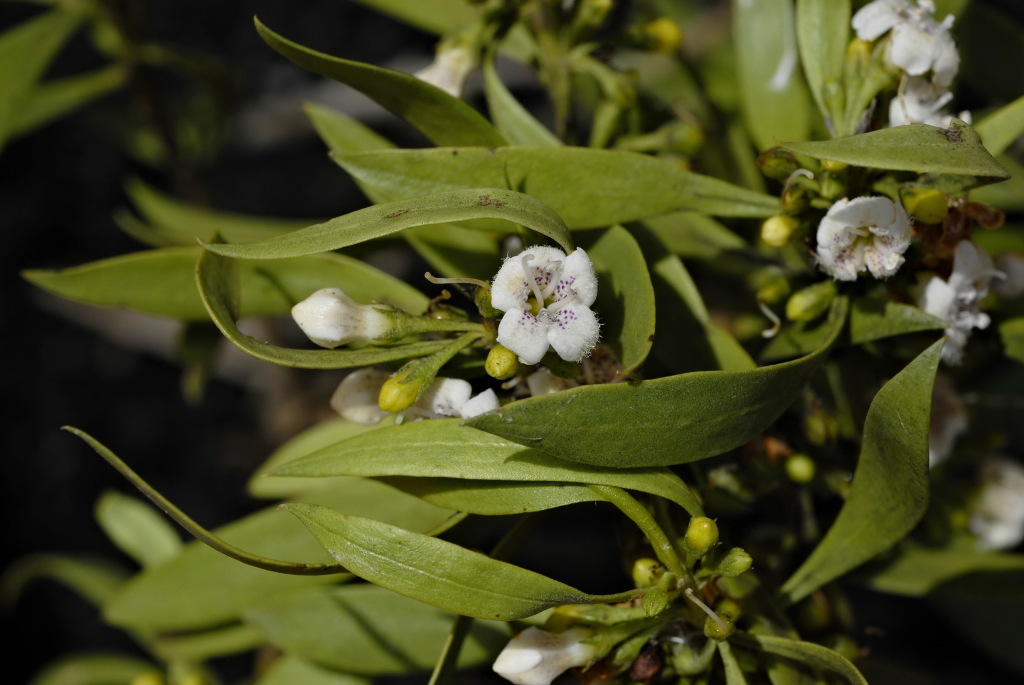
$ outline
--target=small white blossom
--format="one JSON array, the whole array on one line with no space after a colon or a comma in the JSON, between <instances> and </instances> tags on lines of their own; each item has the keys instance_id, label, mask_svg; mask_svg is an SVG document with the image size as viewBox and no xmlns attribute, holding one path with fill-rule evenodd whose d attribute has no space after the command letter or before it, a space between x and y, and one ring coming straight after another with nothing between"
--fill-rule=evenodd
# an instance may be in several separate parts
<instances>
[{"instance_id":1,"label":"small white blossom","mask_svg":"<svg viewBox=\"0 0 1024 685\"><path fill-rule=\"evenodd\" d=\"M911 124L925 124L942 128L949 128L951 122L954 117L943 109L952 99L952 93L920 77L911 77L901 90L898 96L891 101L889 113L889 127ZM971 118L969 112L963 111L956 117L970 124Z\"/></svg>"},{"instance_id":2,"label":"small white blossom","mask_svg":"<svg viewBox=\"0 0 1024 685\"><path fill-rule=\"evenodd\" d=\"M500 404L496 393L491 389L487 389L472 397L461 407L460 414L462 418L469 419L489 411L499 408Z\"/></svg>"},{"instance_id":3,"label":"small white blossom","mask_svg":"<svg viewBox=\"0 0 1024 685\"><path fill-rule=\"evenodd\" d=\"M541 368L526 377L526 381L529 392L531 396L538 396L557 392L579 386L574 379L559 377L546 368Z\"/></svg>"},{"instance_id":4,"label":"small white blossom","mask_svg":"<svg viewBox=\"0 0 1024 685\"><path fill-rule=\"evenodd\" d=\"M861 40L872 41L889 32L889 41L887 54L890 62L912 76L920 76L932 71L934 82L940 86L949 87L959 68L959 55L950 32L954 19L950 14L941 23L934 19L935 6L931 0L919 0L916 4L908 0L875 0L866 5L853 16L852 25Z\"/></svg>"},{"instance_id":5,"label":"small white blossom","mask_svg":"<svg viewBox=\"0 0 1024 685\"><path fill-rule=\"evenodd\" d=\"M978 537L978 547L983 550L1012 549L1024 540L1024 468L1017 462L1004 457L989 457L983 464L981 470L981 491L968 523L969 530Z\"/></svg>"},{"instance_id":6,"label":"small white blossom","mask_svg":"<svg viewBox=\"0 0 1024 685\"><path fill-rule=\"evenodd\" d=\"M291 313L294 320L311 341L320 346L327 348L334 348L347 343L357 341L373 341L383 336L394 328L394 323L386 312L371 305L361 305L350 299L339 288L326 288L317 291L292 308Z\"/></svg>"},{"instance_id":7,"label":"small white blossom","mask_svg":"<svg viewBox=\"0 0 1024 685\"><path fill-rule=\"evenodd\" d=\"M420 79L444 91L457 98L461 97L465 81L476 65L476 61L473 51L466 46L441 44L437 51L434 61L429 65L414 75Z\"/></svg>"},{"instance_id":8,"label":"small white blossom","mask_svg":"<svg viewBox=\"0 0 1024 685\"><path fill-rule=\"evenodd\" d=\"M589 664L597 655L597 648L583 641L593 633L583 628L572 628L560 633L554 633L531 626L515 636L498 656L493 665L494 671L516 685L548 685L562 673L570 668Z\"/></svg>"},{"instance_id":9,"label":"small white blossom","mask_svg":"<svg viewBox=\"0 0 1024 685\"><path fill-rule=\"evenodd\" d=\"M494 308L505 312L498 327L497 342L518 355L522 364L537 364L551 346L563 360L578 362L589 354L598 341L600 324L589 307L596 300L597 280L591 260L580 247L568 256L555 247L534 246L513 257L507 258L494 278L491 303Z\"/></svg>"},{"instance_id":10,"label":"small white blossom","mask_svg":"<svg viewBox=\"0 0 1024 685\"><path fill-rule=\"evenodd\" d=\"M968 427L968 416L966 406L962 397L957 391L951 378L942 372L936 375L932 396L931 417L929 428L929 467L934 467L948 458L958 438Z\"/></svg>"},{"instance_id":11,"label":"small white blossom","mask_svg":"<svg viewBox=\"0 0 1024 685\"><path fill-rule=\"evenodd\" d=\"M391 414L379 408L378 400L382 384L389 378L389 373L383 370L371 368L361 368L350 373L343 379L331 397L330 406L345 419L363 425L375 425Z\"/></svg>"},{"instance_id":12,"label":"small white blossom","mask_svg":"<svg viewBox=\"0 0 1024 685\"><path fill-rule=\"evenodd\" d=\"M434 380L417 400L399 416L400 420L408 418L414 420L449 417L471 418L499 407L499 401L493 390L487 389L473 397L470 382L460 379L439 377ZM340 384L331 398L330 406L343 417L355 423L374 426L391 413L380 409L378 404L381 387L390 376L388 372L379 369L363 368L350 373Z\"/></svg>"},{"instance_id":13,"label":"small white blossom","mask_svg":"<svg viewBox=\"0 0 1024 685\"><path fill-rule=\"evenodd\" d=\"M988 315L980 311L981 300L987 295L991 280L999 273L986 253L969 241L962 241L957 246L954 256L952 273L947 281L935 276L920 278L917 295L919 308L947 323L945 331L946 341L942 351L942 359L948 363L959 363L971 329L985 329L991 321Z\"/></svg>"},{"instance_id":14,"label":"small white blossom","mask_svg":"<svg viewBox=\"0 0 1024 685\"><path fill-rule=\"evenodd\" d=\"M911 221L903 207L885 197L858 197L853 200L841 199L832 205L820 223L817 232L817 258L820 265L836 280L849 281L856 280L858 273L867 270L876 278L885 278L893 275L904 262L903 254L909 246L912 232Z\"/></svg>"}]
</instances>

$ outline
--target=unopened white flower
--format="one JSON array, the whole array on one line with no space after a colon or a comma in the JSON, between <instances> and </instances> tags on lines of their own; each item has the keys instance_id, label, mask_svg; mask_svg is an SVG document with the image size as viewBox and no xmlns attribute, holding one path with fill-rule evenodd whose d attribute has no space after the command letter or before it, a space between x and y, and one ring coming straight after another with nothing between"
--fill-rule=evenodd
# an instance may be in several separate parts
<instances>
[{"instance_id":1,"label":"unopened white flower","mask_svg":"<svg viewBox=\"0 0 1024 685\"><path fill-rule=\"evenodd\" d=\"M993 281L992 288L997 295L1004 298L1014 298L1024 293L1024 257L1011 253L1005 253L998 256L995 260L995 266L1003 276Z\"/></svg>"},{"instance_id":2,"label":"unopened white flower","mask_svg":"<svg viewBox=\"0 0 1024 685\"><path fill-rule=\"evenodd\" d=\"M913 77L907 80L905 87L901 88L899 95L891 101L889 113L889 127L911 124L925 124L942 128L949 128L951 120L955 117L942 109L952 100L952 93L946 89L935 85L922 77ZM970 124L970 112L963 111L956 117Z\"/></svg>"},{"instance_id":3,"label":"unopened white flower","mask_svg":"<svg viewBox=\"0 0 1024 685\"><path fill-rule=\"evenodd\" d=\"M383 336L394 328L394 322L385 311L371 305L362 305L355 302L337 288L326 288L317 291L293 307L291 313L294 320L312 342L326 348L334 348L347 343L358 341L373 341Z\"/></svg>"},{"instance_id":4,"label":"unopened white flower","mask_svg":"<svg viewBox=\"0 0 1024 685\"><path fill-rule=\"evenodd\" d=\"M531 396L538 396L552 393L576 387L578 384L575 380L567 378L559 377L546 368L541 368L526 377L527 386Z\"/></svg>"},{"instance_id":5,"label":"unopened white flower","mask_svg":"<svg viewBox=\"0 0 1024 685\"><path fill-rule=\"evenodd\" d=\"M986 550L1015 548L1024 538L1024 468L1017 462L1004 457L989 457L983 464L981 470L981 488L979 497L968 523L969 530L978 537L978 548Z\"/></svg>"},{"instance_id":6,"label":"unopened white flower","mask_svg":"<svg viewBox=\"0 0 1024 685\"><path fill-rule=\"evenodd\" d=\"M563 360L578 362L589 354L599 339L599 322L589 307L596 300L597 280L592 263L583 249L579 248L567 256L556 247L534 246L517 255L506 259L493 280L491 305L504 313L498 328L497 342L518 355L521 363L537 364L551 346Z\"/></svg>"},{"instance_id":7,"label":"unopened white flower","mask_svg":"<svg viewBox=\"0 0 1024 685\"><path fill-rule=\"evenodd\" d=\"M378 407L378 399L382 385L390 375L387 371L373 368L361 368L350 373L343 379L331 397L330 406L345 419L363 425L375 425L390 414Z\"/></svg>"},{"instance_id":8,"label":"unopened white flower","mask_svg":"<svg viewBox=\"0 0 1024 685\"><path fill-rule=\"evenodd\" d=\"M593 633L583 628L572 628L560 633L554 633L531 626L515 636L498 656L493 665L493 670L506 679L518 685L549 685L559 675L570 668L589 664L597 655L597 648L583 641Z\"/></svg>"},{"instance_id":9,"label":"unopened white flower","mask_svg":"<svg viewBox=\"0 0 1024 685\"><path fill-rule=\"evenodd\" d=\"M476 66L476 59L474 53L469 47L462 45L450 45L442 43L438 48L434 61L422 70L416 72L415 76L457 98L461 97L464 84L466 79Z\"/></svg>"},{"instance_id":10,"label":"unopened white flower","mask_svg":"<svg viewBox=\"0 0 1024 685\"><path fill-rule=\"evenodd\" d=\"M867 270L876 278L885 278L893 275L904 262L903 254L910 245L912 230L910 218L901 205L885 197L858 197L853 200L841 199L832 205L820 223L817 232L817 258L820 265L836 280L851 281L856 279L858 273Z\"/></svg>"},{"instance_id":11,"label":"unopened white flower","mask_svg":"<svg viewBox=\"0 0 1024 685\"><path fill-rule=\"evenodd\" d=\"M959 363L971 329L985 329L991 321L988 315L980 311L981 300L987 295L991 280L999 273L986 253L969 241L961 241L957 246L954 256L952 273L947 281L935 276L920 278L917 292L918 306L928 313L946 322L947 326L945 330L946 342L942 352L942 359L948 363Z\"/></svg>"},{"instance_id":12,"label":"unopened white flower","mask_svg":"<svg viewBox=\"0 0 1024 685\"><path fill-rule=\"evenodd\" d=\"M493 390L487 389L472 397L472 387L467 380L440 377L435 379L415 402L400 414L400 419L414 420L449 417L470 418L499 407L499 401ZM355 423L374 426L391 413L381 409L378 405L381 388L391 375L386 371L370 368L363 368L349 374L340 384L331 398L331 407L343 417Z\"/></svg>"},{"instance_id":13,"label":"unopened white flower","mask_svg":"<svg viewBox=\"0 0 1024 685\"><path fill-rule=\"evenodd\" d=\"M962 397L957 391L951 378L944 373L938 373L933 388L928 440L929 450L929 467L934 467L948 458L958 437L968 428L968 417L965 403Z\"/></svg>"},{"instance_id":14,"label":"unopened white flower","mask_svg":"<svg viewBox=\"0 0 1024 685\"><path fill-rule=\"evenodd\" d=\"M935 6L931 0L919 0L916 4L908 0L875 0L866 5L853 16L852 25L861 40L872 41L887 33L889 42L887 54L890 62L912 76L920 76L932 71L934 82L940 86L949 87L959 68L959 55L950 32L954 19L950 14L941 23L934 19Z\"/></svg>"}]
</instances>

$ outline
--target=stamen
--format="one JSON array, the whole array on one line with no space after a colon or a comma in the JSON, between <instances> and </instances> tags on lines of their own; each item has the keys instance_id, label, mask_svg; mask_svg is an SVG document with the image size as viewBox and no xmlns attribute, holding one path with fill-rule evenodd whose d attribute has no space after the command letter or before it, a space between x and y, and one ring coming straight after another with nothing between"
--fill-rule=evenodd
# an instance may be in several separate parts
<instances>
[{"instance_id":1,"label":"stamen","mask_svg":"<svg viewBox=\"0 0 1024 685\"><path fill-rule=\"evenodd\" d=\"M716 622L723 632L729 632L729 629L723 621L719 618L715 612L702 601L695 596L692 588L686 588L685 593L688 599L696 605L712 619Z\"/></svg>"},{"instance_id":2,"label":"stamen","mask_svg":"<svg viewBox=\"0 0 1024 685\"><path fill-rule=\"evenodd\" d=\"M560 280L562 260L558 260L550 263L544 267L544 272L550 277L542 293L545 299L552 295Z\"/></svg>"},{"instance_id":3,"label":"stamen","mask_svg":"<svg viewBox=\"0 0 1024 685\"><path fill-rule=\"evenodd\" d=\"M553 314L568 306L576 303L576 296L574 292L570 290L568 295L562 299L554 302L545 308L549 313Z\"/></svg>"},{"instance_id":4,"label":"stamen","mask_svg":"<svg viewBox=\"0 0 1024 685\"><path fill-rule=\"evenodd\" d=\"M441 278L435 277L429 272L425 272L424 277L430 282L436 284L467 284L474 285L485 288L490 288L490 283L484 281L479 279L467 278Z\"/></svg>"},{"instance_id":5,"label":"stamen","mask_svg":"<svg viewBox=\"0 0 1024 685\"><path fill-rule=\"evenodd\" d=\"M787 186L794 181L796 177L803 176L813 180L815 175L807 169L799 168L791 173L787 179L784 185Z\"/></svg>"},{"instance_id":6,"label":"stamen","mask_svg":"<svg viewBox=\"0 0 1024 685\"><path fill-rule=\"evenodd\" d=\"M764 316L772 322L773 326L761 332L761 337L768 339L775 337L781 329L782 323L780 319L764 302L759 300L758 303L760 309Z\"/></svg>"},{"instance_id":7,"label":"stamen","mask_svg":"<svg viewBox=\"0 0 1024 685\"><path fill-rule=\"evenodd\" d=\"M535 255L529 254L524 254L521 259L525 276L532 293L542 308L544 298L537 282L536 273L538 270L529 266L529 262L535 259Z\"/></svg>"}]
</instances>

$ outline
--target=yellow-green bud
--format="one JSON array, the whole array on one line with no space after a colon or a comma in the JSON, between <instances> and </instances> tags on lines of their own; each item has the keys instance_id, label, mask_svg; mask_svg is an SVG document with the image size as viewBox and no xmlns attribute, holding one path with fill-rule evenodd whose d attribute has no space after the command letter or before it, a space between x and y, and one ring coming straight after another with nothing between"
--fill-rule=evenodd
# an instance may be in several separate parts
<instances>
[{"instance_id":1,"label":"yellow-green bud","mask_svg":"<svg viewBox=\"0 0 1024 685\"><path fill-rule=\"evenodd\" d=\"M496 343L488 353L485 363L485 371L492 377L499 380L507 380L516 374L519 369L518 355L501 345Z\"/></svg>"},{"instance_id":2,"label":"yellow-green bud","mask_svg":"<svg viewBox=\"0 0 1024 685\"><path fill-rule=\"evenodd\" d=\"M763 174L767 177L782 182L788 181L789 177L800 167L794 154L780 147L773 147L759 154L756 161Z\"/></svg>"},{"instance_id":3,"label":"yellow-green bud","mask_svg":"<svg viewBox=\"0 0 1024 685\"><path fill-rule=\"evenodd\" d=\"M807 455L798 453L788 457L785 463L785 470L787 475L794 483L805 484L811 481L814 477L816 468L813 460Z\"/></svg>"},{"instance_id":4,"label":"yellow-green bud","mask_svg":"<svg viewBox=\"0 0 1024 685\"><path fill-rule=\"evenodd\" d=\"M742 615L742 607L736 600L726 597L721 598L715 606L715 611L720 617L724 614L729 616L735 620Z\"/></svg>"},{"instance_id":5,"label":"yellow-green bud","mask_svg":"<svg viewBox=\"0 0 1024 685\"><path fill-rule=\"evenodd\" d=\"M834 417L821 411L816 411L806 416L804 424L804 430L805 436L811 444L821 447L827 444L837 432L837 423Z\"/></svg>"},{"instance_id":6,"label":"yellow-green bud","mask_svg":"<svg viewBox=\"0 0 1024 685\"><path fill-rule=\"evenodd\" d=\"M823 169L830 172L835 173L839 172L847 168L847 164L839 161L823 159L820 162Z\"/></svg>"},{"instance_id":7,"label":"yellow-green bud","mask_svg":"<svg viewBox=\"0 0 1024 685\"><path fill-rule=\"evenodd\" d=\"M800 183L790 183L785 186L780 198L780 204L783 210L788 213L799 213L808 207L810 200L806 189Z\"/></svg>"},{"instance_id":8,"label":"yellow-green bud","mask_svg":"<svg viewBox=\"0 0 1024 685\"><path fill-rule=\"evenodd\" d=\"M922 222L928 224L934 224L941 223L946 217L948 213L948 199L946 195L936 189L926 188L915 188L904 191L901 195L901 200L908 213Z\"/></svg>"},{"instance_id":9,"label":"yellow-green bud","mask_svg":"<svg viewBox=\"0 0 1024 685\"><path fill-rule=\"evenodd\" d=\"M386 380L380 390L378 404L381 410L391 412L400 412L410 407L418 398L423 387L422 381L416 379L408 380L409 372L400 371Z\"/></svg>"},{"instance_id":10,"label":"yellow-green bud","mask_svg":"<svg viewBox=\"0 0 1024 685\"><path fill-rule=\"evenodd\" d=\"M752 566L752 557L743 548L735 547L726 552L716 566L716 572L721 575L727 577L735 577L741 575L749 570Z\"/></svg>"},{"instance_id":11,"label":"yellow-green bud","mask_svg":"<svg viewBox=\"0 0 1024 685\"><path fill-rule=\"evenodd\" d=\"M679 25L671 19L666 17L662 17L652 21L646 25L645 30L649 48L654 51L665 54L671 54L677 51L683 42L683 33Z\"/></svg>"},{"instance_id":12,"label":"yellow-green bud","mask_svg":"<svg viewBox=\"0 0 1024 685\"><path fill-rule=\"evenodd\" d=\"M834 200L845 192L845 186L834 174L823 174L820 180L819 193L822 197L830 200Z\"/></svg>"},{"instance_id":13,"label":"yellow-green bud","mask_svg":"<svg viewBox=\"0 0 1024 685\"><path fill-rule=\"evenodd\" d=\"M130 685L166 685L166 681L162 674L156 671L146 671L136 676L131 680Z\"/></svg>"},{"instance_id":14,"label":"yellow-green bud","mask_svg":"<svg viewBox=\"0 0 1024 685\"><path fill-rule=\"evenodd\" d=\"M781 248L789 243L797 227L798 223L796 219L791 216L785 215L775 215L765 220L762 224L760 233L762 241L770 247Z\"/></svg>"},{"instance_id":15,"label":"yellow-green bud","mask_svg":"<svg viewBox=\"0 0 1024 685\"><path fill-rule=\"evenodd\" d=\"M701 558L717 544L719 540L718 528L715 521L707 517L699 516L691 519L683 540L683 546L689 554L696 558Z\"/></svg>"},{"instance_id":16,"label":"yellow-green bud","mask_svg":"<svg viewBox=\"0 0 1024 685\"><path fill-rule=\"evenodd\" d=\"M495 319L499 319L503 316L503 312L494 308L491 303L491 288L478 287L474 294L474 301L481 315L487 318Z\"/></svg>"},{"instance_id":17,"label":"yellow-green bud","mask_svg":"<svg viewBox=\"0 0 1024 685\"><path fill-rule=\"evenodd\" d=\"M792 321L810 321L825 312L828 308L836 294L836 289L833 281L829 280L813 284L802 289L793 294L786 303L785 312L788 319Z\"/></svg>"},{"instance_id":18,"label":"yellow-green bud","mask_svg":"<svg viewBox=\"0 0 1024 685\"><path fill-rule=\"evenodd\" d=\"M640 558L635 561L632 570L632 576L634 583L637 588L653 587L663 575L665 571L664 567L654 559L648 558Z\"/></svg>"},{"instance_id":19,"label":"yellow-green bud","mask_svg":"<svg viewBox=\"0 0 1024 685\"><path fill-rule=\"evenodd\" d=\"M776 304L791 294L791 287L785 272L782 268L773 265L757 270L750 275L748 282L751 288L755 290L758 299L767 304Z\"/></svg>"},{"instance_id":20,"label":"yellow-green bud","mask_svg":"<svg viewBox=\"0 0 1024 685\"><path fill-rule=\"evenodd\" d=\"M735 631L735 625L733 619L726 614L719 615L717 622L714 618L707 616L704 625L704 633L706 637L719 642L728 639Z\"/></svg>"}]
</instances>

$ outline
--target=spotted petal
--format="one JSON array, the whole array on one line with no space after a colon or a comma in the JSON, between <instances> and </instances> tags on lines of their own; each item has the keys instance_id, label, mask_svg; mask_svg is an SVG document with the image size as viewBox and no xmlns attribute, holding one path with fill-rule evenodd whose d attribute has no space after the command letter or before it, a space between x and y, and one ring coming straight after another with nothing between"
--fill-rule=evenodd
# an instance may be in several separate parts
<instances>
[{"instance_id":1,"label":"spotted petal","mask_svg":"<svg viewBox=\"0 0 1024 685\"><path fill-rule=\"evenodd\" d=\"M547 334L548 341L561 358L567 361L579 362L590 353L598 341L600 325L595 314L580 302L575 301L571 304L566 305L551 314L551 322Z\"/></svg>"},{"instance_id":2,"label":"spotted petal","mask_svg":"<svg viewBox=\"0 0 1024 685\"><path fill-rule=\"evenodd\" d=\"M509 309L502 318L498 328L497 342L518 355L521 363L528 364L535 364L539 362L549 347L548 336L548 324L540 321L527 310L518 306Z\"/></svg>"},{"instance_id":3,"label":"spotted petal","mask_svg":"<svg viewBox=\"0 0 1024 685\"><path fill-rule=\"evenodd\" d=\"M588 307L595 302L597 294L597 278L590 258L582 248L578 248L566 257L562 268L560 280L555 290L555 298L560 300L567 296L570 290L575 293L580 303Z\"/></svg>"}]
</instances>

